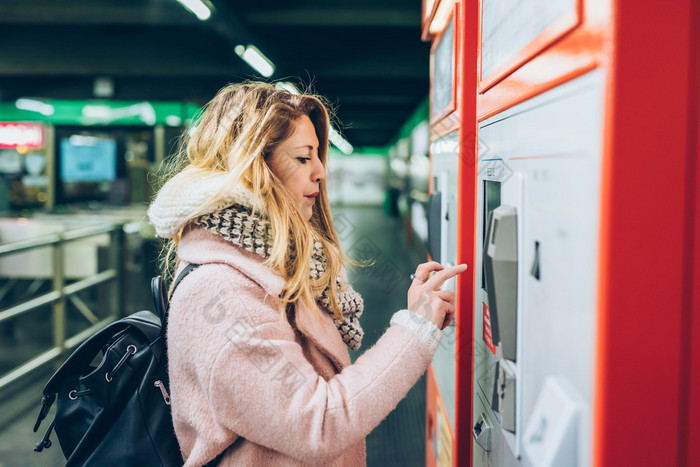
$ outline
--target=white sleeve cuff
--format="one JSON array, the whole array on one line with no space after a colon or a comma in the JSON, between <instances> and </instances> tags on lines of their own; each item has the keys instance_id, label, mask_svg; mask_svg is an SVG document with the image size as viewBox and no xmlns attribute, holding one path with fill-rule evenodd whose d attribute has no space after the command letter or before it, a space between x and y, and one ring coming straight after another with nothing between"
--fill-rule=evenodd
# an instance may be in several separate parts
<instances>
[{"instance_id":1,"label":"white sleeve cuff","mask_svg":"<svg viewBox=\"0 0 700 467\"><path fill-rule=\"evenodd\" d=\"M429 347L430 351L434 354L438 347L442 337L442 331L433 323L427 319L416 313L407 309L403 309L396 312L391 319L390 325L399 324L408 328L418 336Z\"/></svg>"}]
</instances>

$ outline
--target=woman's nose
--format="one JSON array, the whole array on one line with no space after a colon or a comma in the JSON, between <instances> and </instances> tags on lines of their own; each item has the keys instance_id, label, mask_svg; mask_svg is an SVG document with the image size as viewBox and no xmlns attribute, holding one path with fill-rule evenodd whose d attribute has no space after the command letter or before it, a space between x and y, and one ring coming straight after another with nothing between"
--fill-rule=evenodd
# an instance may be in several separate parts
<instances>
[{"instance_id":1,"label":"woman's nose","mask_svg":"<svg viewBox=\"0 0 700 467\"><path fill-rule=\"evenodd\" d=\"M320 182L318 183L325 181L326 177L326 173L325 168L321 161L317 158L315 161L315 165L314 170L312 174L312 177L315 182Z\"/></svg>"}]
</instances>

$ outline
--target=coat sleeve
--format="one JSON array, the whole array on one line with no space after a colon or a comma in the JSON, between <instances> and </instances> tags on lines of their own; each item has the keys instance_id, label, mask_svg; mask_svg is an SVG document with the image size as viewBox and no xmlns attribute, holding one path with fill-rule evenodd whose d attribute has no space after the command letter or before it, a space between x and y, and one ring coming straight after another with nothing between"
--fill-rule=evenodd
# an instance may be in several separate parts
<instances>
[{"instance_id":1,"label":"coat sleeve","mask_svg":"<svg viewBox=\"0 0 700 467\"><path fill-rule=\"evenodd\" d=\"M376 344L340 373L328 381L319 375L306 359L290 325L279 317L274 298L267 295L259 285L242 274L218 274L213 281L210 274L205 284L192 281L186 292L193 312L201 314L205 319L189 320L188 332L206 336L209 353L216 353L208 360L206 353L193 356L192 364L209 366L196 369L200 384L205 388L214 420L223 428L254 442L308 463L329 463L366 436L391 412L430 365L441 334L435 325L405 310L396 313L390 326ZM219 290L216 304L212 299L213 290Z\"/></svg>"}]
</instances>

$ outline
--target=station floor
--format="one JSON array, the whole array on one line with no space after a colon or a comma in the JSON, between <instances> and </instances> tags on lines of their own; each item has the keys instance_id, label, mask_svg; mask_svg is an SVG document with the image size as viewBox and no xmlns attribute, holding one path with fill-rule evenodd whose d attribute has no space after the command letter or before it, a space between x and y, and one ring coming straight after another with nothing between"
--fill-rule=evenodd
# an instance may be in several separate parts
<instances>
[{"instance_id":1,"label":"station floor","mask_svg":"<svg viewBox=\"0 0 700 467\"><path fill-rule=\"evenodd\" d=\"M356 259L374 258L374 266L348 270L348 274L355 289L364 297L365 309L361 321L365 334L361 349L356 352L351 351L351 357L353 361L374 344L388 326L392 313L406 306L406 292L410 284L409 275L426 257L425 247L418 241L411 245L407 244L403 219L386 217L380 207L334 207L333 212L334 221L345 253ZM421 466L425 464L425 374L390 415L367 437L367 466ZM66 464L54 433L52 436L53 446L41 453L33 453L33 446L40 439L53 415L48 416L37 434L32 429L38 410L44 380L22 390L15 401L11 403L17 413L11 417L10 421L0 426L0 467L41 466L58 466ZM3 412L11 408L3 402Z\"/></svg>"}]
</instances>

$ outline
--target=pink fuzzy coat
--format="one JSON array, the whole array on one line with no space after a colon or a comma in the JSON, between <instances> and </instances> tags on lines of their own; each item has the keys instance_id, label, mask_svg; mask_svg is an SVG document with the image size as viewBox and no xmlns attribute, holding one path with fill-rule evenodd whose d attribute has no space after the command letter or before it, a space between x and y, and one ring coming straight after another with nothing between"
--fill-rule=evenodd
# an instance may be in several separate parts
<instances>
[{"instance_id":1,"label":"pink fuzzy coat","mask_svg":"<svg viewBox=\"0 0 700 467\"><path fill-rule=\"evenodd\" d=\"M262 264L262 258L202 229L191 229L186 232L179 245L178 254L183 263L202 264L182 281L172 298L167 333L171 398L174 425L186 466L200 466L226 450L220 466L295 466L313 464L340 466L357 466L366 464L365 438L394 408L427 369L441 337L439 329L431 323L406 310L397 311L383 336L352 365L346 347L330 316L322 311L318 320L302 308L297 310L293 325L281 318L275 301L283 286L283 279Z\"/></svg>"}]
</instances>

